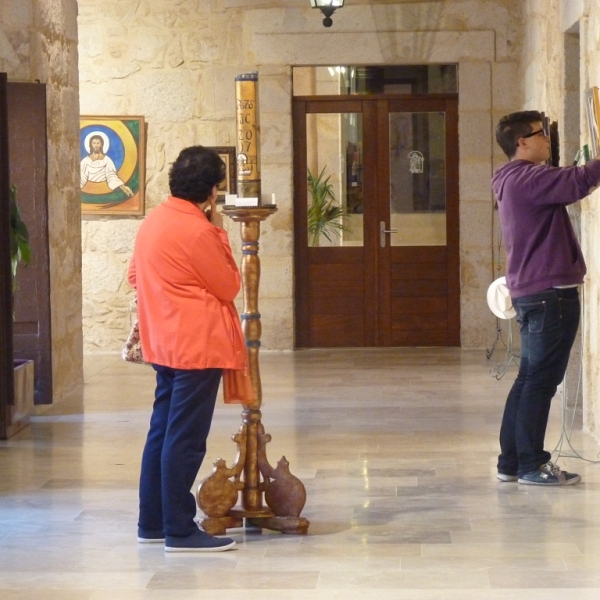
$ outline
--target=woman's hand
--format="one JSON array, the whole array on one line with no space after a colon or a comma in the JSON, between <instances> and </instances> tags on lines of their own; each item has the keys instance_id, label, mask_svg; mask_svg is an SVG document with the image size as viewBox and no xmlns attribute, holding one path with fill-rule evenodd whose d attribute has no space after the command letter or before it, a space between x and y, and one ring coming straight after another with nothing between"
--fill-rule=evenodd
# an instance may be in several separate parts
<instances>
[{"instance_id":1,"label":"woman's hand","mask_svg":"<svg viewBox=\"0 0 600 600\"><path fill-rule=\"evenodd\" d=\"M223 229L223 217L221 213L217 211L216 201L217 195L213 194L210 198L210 207L208 211L207 210L209 220L213 225L222 229Z\"/></svg>"}]
</instances>

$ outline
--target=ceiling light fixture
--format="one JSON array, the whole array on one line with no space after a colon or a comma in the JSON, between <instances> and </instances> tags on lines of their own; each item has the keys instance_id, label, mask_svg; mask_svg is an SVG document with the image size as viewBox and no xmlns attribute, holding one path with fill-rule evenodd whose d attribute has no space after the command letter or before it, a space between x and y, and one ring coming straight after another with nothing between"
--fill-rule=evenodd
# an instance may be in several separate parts
<instances>
[{"instance_id":1,"label":"ceiling light fixture","mask_svg":"<svg viewBox=\"0 0 600 600\"><path fill-rule=\"evenodd\" d=\"M319 9L326 16L323 20L323 25L326 27L331 27L333 23L331 17L337 8L342 8L344 4L344 0L311 0L311 7Z\"/></svg>"}]
</instances>

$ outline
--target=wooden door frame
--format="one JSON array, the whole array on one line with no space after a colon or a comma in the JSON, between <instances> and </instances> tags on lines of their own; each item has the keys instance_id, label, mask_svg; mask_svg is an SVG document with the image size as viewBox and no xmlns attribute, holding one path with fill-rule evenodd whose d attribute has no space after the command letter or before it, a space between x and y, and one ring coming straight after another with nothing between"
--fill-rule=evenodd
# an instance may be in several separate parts
<instances>
[{"instance_id":1,"label":"wooden door frame","mask_svg":"<svg viewBox=\"0 0 600 600\"><path fill-rule=\"evenodd\" d=\"M298 198L307 198L307 182L306 171L297 166L296 161L300 160L301 150L306 148L307 141L306 128L306 103L294 101L292 109L293 133L293 154L294 158L293 181L294 190L293 194L294 250L294 279L293 292L295 300L294 307L294 347L307 347L309 343L309 332L299 327L299 323L309 323L310 308L307 294L299 293L295 286L301 287L309 278L307 253L308 239L307 211L301 209L301 203ZM301 163L306 165L306 158Z\"/></svg>"},{"instance_id":2,"label":"wooden door frame","mask_svg":"<svg viewBox=\"0 0 600 600\"><path fill-rule=\"evenodd\" d=\"M389 171L389 112L434 112L443 111L446 116L446 173L459 173L458 106L458 94L432 94L391 97L378 100L378 110L377 135L380 141L377 165L378 171L377 180L386 184ZM460 202L458 177L446 177L446 236L448 299L448 346L460 346L460 258L459 235L460 230L459 207ZM391 347L391 322L390 281L383 281L378 300L379 328L380 334L379 345ZM389 201L387 189L379 189L378 202L377 222L384 221L389 225ZM384 272L389 271L391 267L391 247L388 243L385 249L379 248L379 269ZM398 110L394 110L394 105L402 103Z\"/></svg>"},{"instance_id":3,"label":"wooden door frame","mask_svg":"<svg viewBox=\"0 0 600 600\"><path fill-rule=\"evenodd\" d=\"M47 113L45 84L25 82L9 82L7 86L7 101L9 125L9 170L11 182L17 186L21 214L29 229L32 258L27 268L20 268L17 277L18 288L14 294L13 301L15 319L13 325L13 352L16 359L34 360L35 366L35 404L51 404L53 400L52 346L50 292L50 267L48 222L47 149Z\"/></svg>"},{"instance_id":4,"label":"wooden door frame","mask_svg":"<svg viewBox=\"0 0 600 600\"><path fill-rule=\"evenodd\" d=\"M10 223L8 141L8 123L6 94L7 82L7 73L0 73L0 439L6 439L7 429L7 407L9 399L14 397L13 345L12 336L12 279L10 263Z\"/></svg>"},{"instance_id":5,"label":"wooden door frame","mask_svg":"<svg viewBox=\"0 0 600 600\"><path fill-rule=\"evenodd\" d=\"M294 168L294 292L295 306L294 317L295 347L311 347L310 331L301 325L309 323L310 309L308 293L309 279L309 253L307 229L307 214L305 201L307 194L306 167L306 114L319 113L358 112L362 114L364 131L377 131L377 136L363 136L363 154L366 159L378 152L375 169L364 169L363 190L364 208L376 210L377 218L365 223L364 236L364 266L364 277L365 289L364 296L365 306L373 307L374 312L369 315L378 326L365 328L365 346L391 346L391 334L381 324L391 322L390 302L379 291L379 275L382 269L390 268L390 251L384 252L377 247L379 236L378 222L389 218L381 198L388 195L386 174L389 169L389 148L380 142L389 138L388 112L390 104L399 101L412 108L402 109L408 112L424 112L442 110L446 111L447 127L446 147L447 173L458 172L458 94L389 95L389 94L363 96L294 96L292 105ZM460 347L460 285L459 210L458 178L447 178L447 227L449 322L453 324L448 336L448 345ZM444 101L444 108L440 110L440 101Z\"/></svg>"},{"instance_id":6,"label":"wooden door frame","mask_svg":"<svg viewBox=\"0 0 600 600\"><path fill-rule=\"evenodd\" d=\"M294 262L295 266L294 285L295 311L294 316L295 348L312 346L309 328L300 327L300 323L308 323L310 318L310 305L308 292L309 278L309 253L312 249L308 245L308 229L306 203L300 200L307 198L306 155L307 138L306 133L306 115L318 113L362 112L362 100L358 98L348 98L337 96L310 96L306 97L294 97L292 110L293 122L294 182ZM322 102L323 97L326 101Z\"/></svg>"}]
</instances>

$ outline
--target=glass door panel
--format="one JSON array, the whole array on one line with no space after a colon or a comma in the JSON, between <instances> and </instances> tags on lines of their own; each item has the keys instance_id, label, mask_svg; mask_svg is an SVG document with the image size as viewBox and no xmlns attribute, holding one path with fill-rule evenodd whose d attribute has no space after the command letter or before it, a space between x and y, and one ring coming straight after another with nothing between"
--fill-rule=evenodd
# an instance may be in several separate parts
<instances>
[{"instance_id":1,"label":"glass door panel","mask_svg":"<svg viewBox=\"0 0 600 600\"><path fill-rule=\"evenodd\" d=\"M458 93L458 69L456 64L430 64L428 65L397 65L375 66L338 65L320 66L292 66L292 84L294 96L340 95L409 94Z\"/></svg>"},{"instance_id":2,"label":"glass door panel","mask_svg":"<svg viewBox=\"0 0 600 600\"><path fill-rule=\"evenodd\" d=\"M308 246L313 247L335 247L364 246L362 174L362 113L315 113L306 115L307 178L307 212Z\"/></svg>"},{"instance_id":3,"label":"glass door panel","mask_svg":"<svg viewBox=\"0 0 600 600\"><path fill-rule=\"evenodd\" d=\"M389 112L390 203L390 225L389 238L391 246L446 246L446 121L444 112Z\"/></svg>"}]
</instances>

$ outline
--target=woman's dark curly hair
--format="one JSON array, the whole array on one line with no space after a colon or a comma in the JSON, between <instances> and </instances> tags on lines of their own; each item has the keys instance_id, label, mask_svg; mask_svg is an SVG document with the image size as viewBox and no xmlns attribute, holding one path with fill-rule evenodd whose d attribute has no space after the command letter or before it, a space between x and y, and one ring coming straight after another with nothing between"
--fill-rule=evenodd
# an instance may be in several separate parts
<instances>
[{"instance_id":1,"label":"woman's dark curly hair","mask_svg":"<svg viewBox=\"0 0 600 600\"><path fill-rule=\"evenodd\" d=\"M219 156L217 152L212 149L201 146L193 146L183 149L169 171L169 183L171 194L176 197L195 203L203 203L210 197L213 187L220 184L226 178L226 167L224 162Z\"/></svg>"}]
</instances>

